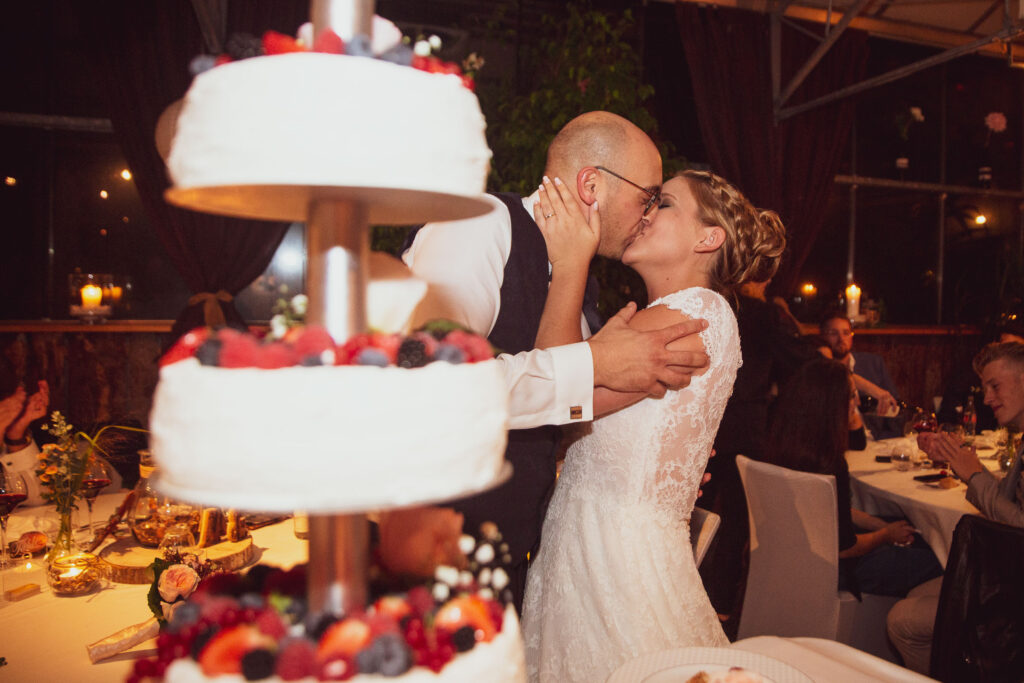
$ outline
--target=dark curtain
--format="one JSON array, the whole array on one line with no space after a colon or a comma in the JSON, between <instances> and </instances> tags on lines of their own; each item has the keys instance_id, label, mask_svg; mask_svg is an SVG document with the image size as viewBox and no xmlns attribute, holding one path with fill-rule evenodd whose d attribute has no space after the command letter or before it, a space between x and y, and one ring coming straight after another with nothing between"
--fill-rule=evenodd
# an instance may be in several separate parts
<instances>
[{"instance_id":1,"label":"dark curtain","mask_svg":"<svg viewBox=\"0 0 1024 683\"><path fill-rule=\"evenodd\" d=\"M255 280L268 265L286 231L287 224L220 217L174 207L164 201L163 192L170 185L163 161L156 149L154 133L157 121L166 107L183 96L190 83L189 62L194 56L207 52L192 3L187 0L112 0L101 3L76 3L75 10L93 43L90 51L96 55L96 83L109 101L110 117L150 221L170 259L193 294L174 325L174 337L217 318L220 311L229 325L245 325L233 304L233 296ZM225 36L243 32L259 35L269 28L292 35L308 14L308 1L278 0L271 2L227 2Z\"/></svg>"},{"instance_id":2,"label":"dark curtain","mask_svg":"<svg viewBox=\"0 0 1024 683\"><path fill-rule=\"evenodd\" d=\"M694 4L676 4L678 26L693 84L701 132L712 169L735 184L757 206L778 211L788 230L789 252L775 280L774 289L783 292L794 291L801 268L822 228L829 196L847 144L854 113L853 97L799 114L775 125L773 116L768 15L749 11L700 8ZM787 104L798 104L863 79L867 55L867 34L848 29L818 64ZM782 88L819 43L784 24L782 28ZM810 30L822 33L821 25L807 25Z\"/></svg>"}]
</instances>

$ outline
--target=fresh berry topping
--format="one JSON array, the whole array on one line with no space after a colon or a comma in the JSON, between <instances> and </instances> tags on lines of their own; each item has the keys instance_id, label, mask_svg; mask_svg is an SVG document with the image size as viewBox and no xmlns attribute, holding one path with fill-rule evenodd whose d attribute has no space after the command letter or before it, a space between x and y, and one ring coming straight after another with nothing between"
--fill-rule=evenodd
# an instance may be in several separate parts
<instances>
[{"instance_id":1,"label":"fresh berry topping","mask_svg":"<svg viewBox=\"0 0 1024 683\"><path fill-rule=\"evenodd\" d=\"M372 633L369 625L363 620L357 617L349 617L330 626L320 639L317 653L322 660L338 653L352 658L369 643Z\"/></svg>"},{"instance_id":2,"label":"fresh berry topping","mask_svg":"<svg viewBox=\"0 0 1024 683\"><path fill-rule=\"evenodd\" d=\"M213 338L208 338L199 345L195 352L195 356L202 365L213 366L219 365L220 355L222 347L222 343L219 339Z\"/></svg>"},{"instance_id":3,"label":"fresh berry topping","mask_svg":"<svg viewBox=\"0 0 1024 683\"><path fill-rule=\"evenodd\" d=\"M395 595L383 596L375 602L373 606L373 611L377 614L387 616L397 622L411 613L412 609L407 601L401 597Z\"/></svg>"},{"instance_id":4,"label":"fresh berry topping","mask_svg":"<svg viewBox=\"0 0 1024 683\"><path fill-rule=\"evenodd\" d=\"M359 365L368 365L380 367L389 367L389 361L388 356L380 350L373 348L367 348L360 351L354 360L354 364Z\"/></svg>"},{"instance_id":5,"label":"fresh berry topping","mask_svg":"<svg viewBox=\"0 0 1024 683\"><path fill-rule=\"evenodd\" d=\"M274 674L276 660L273 652L265 648L260 648L245 653L241 660L241 672L246 680L253 681L268 678Z\"/></svg>"},{"instance_id":6,"label":"fresh berry topping","mask_svg":"<svg viewBox=\"0 0 1024 683\"><path fill-rule=\"evenodd\" d=\"M218 55L215 61L215 66L220 66L231 62L234 60L227 54Z\"/></svg>"},{"instance_id":7,"label":"fresh berry topping","mask_svg":"<svg viewBox=\"0 0 1024 683\"><path fill-rule=\"evenodd\" d=\"M479 597L472 595L461 595L449 601L438 610L435 619L435 624L452 632L464 626L469 626L475 629L478 640L489 642L498 631L491 617L486 601Z\"/></svg>"},{"instance_id":8,"label":"fresh berry topping","mask_svg":"<svg viewBox=\"0 0 1024 683\"><path fill-rule=\"evenodd\" d=\"M489 342L483 338L465 331L456 329L451 331L444 337L443 341L461 349L466 353L470 362L476 362L493 358L494 353Z\"/></svg>"},{"instance_id":9,"label":"fresh berry topping","mask_svg":"<svg viewBox=\"0 0 1024 683\"><path fill-rule=\"evenodd\" d=\"M465 652L473 648L476 643L475 630L469 626L462 626L452 634L452 642L457 652Z\"/></svg>"},{"instance_id":10,"label":"fresh berry topping","mask_svg":"<svg viewBox=\"0 0 1024 683\"><path fill-rule=\"evenodd\" d=\"M305 631L308 637L319 642L330 627L339 622L339 618L332 614L326 613L318 615L310 613L305 616Z\"/></svg>"},{"instance_id":11,"label":"fresh berry topping","mask_svg":"<svg viewBox=\"0 0 1024 683\"><path fill-rule=\"evenodd\" d=\"M326 28L315 38L312 50L315 52L335 54L345 54L347 51L347 47L341 37L330 28ZM352 39L354 40L360 36L357 36Z\"/></svg>"},{"instance_id":12,"label":"fresh berry topping","mask_svg":"<svg viewBox=\"0 0 1024 683\"><path fill-rule=\"evenodd\" d=\"M220 367L231 368L258 367L262 361L261 346L259 342L254 336L229 328L225 328L218 333L217 337L222 343L219 361Z\"/></svg>"},{"instance_id":13,"label":"fresh berry topping","mask_svg":"<svg viewBox=\"0 0 1024 683\"><path fill-rule=\"evenodd\" d=\"M291 339L286 338L292 345L296 354L301 358L309 356L319 356L325 351L335 349L335 342L325 328L315 325L295 329L298 330Z\"/></svg>"},{"instance_id":14,"label":"fresh berry topping","mask_svg":"<svg viewBox=\"0 0 1024 683\"><path fill-rule=\"evenodd\" d=\"M355 660L360 673L365 673L369 674L378 673L388 677L398 676L406 672L412 666L413 656L409 647L403 639L396 634L387 634L376 637L369 646L358 653Z\"/></svg>"},{"instance_id":15,"label":"fresh berry topping","mask_svg":"<svg viewBox=\"0 0 1024 683\"><path fill-rule=\"evenodd\" d=\"M176 633L189 626L197 622L200 616L201 610L199 605L193 602L185 601L175 607L167 628L170 633Z\"/></svg>"},{"instance_id":16,"label":"fresh berry topping","mask_svg":"<svg viewBox=\"0 0 1024 683\"><path fill-rule=\"evenodd\" d=\"M318 668L316 664L316 647L312 642L304 638L297 638L283 644L278 654L275 671L276 675L285 681L295 681L310 676L316 675Z\"/></svg>"},{"instance_id":17,"label":"fresh berry topping","mask_svg":"<svg viewBox=\"0 0 1024 683\"><path fill-rule=\"evenodd\" d=\"M406 599L413 613L421 616L431 611L435 606L435 602L428 589L423 586L415 586L409 590Z\"/></svg>"},{"instance_id":18,"label":"fresh berry topping","mask_svg":"<svg viewBox=\"0 0 1024 683\"><path fill-rule=\"evenodd\" d=\"M440 343L434 355L434 361L443 361L455 364L466 362L467 358L467 354L461 349L451 344L445 343Z\"/></svg>"},{"instance_id":19,"label":"fresh berry topping","mask_svg":"<svg viewBox=\"0 0 1024 683\"><path fill-rule=\"evenodd\" d=\"M198 660L202 651L212 638L218 633L219 629L214 626L207 626L197 631L192 641L189 652L190 656L195 660Z\"/></svg>"},{"instance_id":20,"label":"fresh berry topping","mask_svg":"<svg viewBox=\"0 0 1024 683\"><path fill-rule=\"evenodd\" d=\"M373 52L371 39L367 36L363 34L359 34L354 36L345 46L345 54L357 57L368 57L372 58L374 56Z\"/></svg>"},{"instance_id":21,"label":"fresh berry topping","mask_svg":"<svg viewBox=\"0 0 1024 683\"><path fill-rule=\"evenodd\" d=\"M424 343L419 340L410 338L403 341L399 347L397 359L397 366L405 368L416 368L424 366L429 362Z\"/></svg>"},{"instance_id":22,"label":"fresh berry topping","mask_svg":"<svg viewBox=\"0 0 1024 683\"><path fill-rule=\"evenodd\" d=\"M356 334L344 343L338 350L336 360L336 365L351 365L361 350L372 347L372 339L370 334Z\"/></svg>"},{"instance_id":23,"label":"fresh berry topping","mask_svg":"<svg viewBox=\"0 0 1024 683\"><path fill-rule=\"evenodd\" d=\"M199 657L199 663L204 674L208 676L214 676L224 674L238 674L242 672L241 658L249 651L265 647L272 644L267 637L261 634L255 627L248 625L241 625L222 630L210 640L202 650Z\"/></svg>"},{"instance_id":24,"label":"fresh berry topping","mask_svg":"<svg viewBox=\"0 0 1024 683\"><path fill-rule=\"evenodd\" d=\"M293 37L274 31L267 31L263 34L262 41L262 46L263 50L266 55L274 55L295 52L303 52L306 48Z\"/></svg>"},{"instance_id":25,"label":"fresh berry topping","mask_svg":"<svg viewBox=\"0 0 1024 683\"><path fill-rule=\"evenodd\" d=\"M202 54L193 58L189 64L189 71L192 76L196 76L215 67L217 58L214 55Z\"/></svg>"},{"instance_id":26,"label":"fresh berry topping","mask_svg":"<svg viewBox=\"0 0 1024 683\"><path fill-rule=\"evenodd\" d=\"M287 631L285 624L276 610L272 608L261 610L256 618L255 623L260 632L276 640L278 640L286 635Z\"/></svg>"},{"instance_id":27,"label":"fresh berry topping","mask_svg":"<svg viewBox=\"0 0 1024 683\"><path fill-rule=\"evenodd\" d=\"M206 341L209 336L209 328L201 327L193 330L180 337L170 349L164 354L159 363L161 367L189 358L193 357L201 344Z\"/></svg>"},{"instance_id":28,"label":"fresh berry topping","mask_svg":"<svg viewBox=\"0 0 1024 683\"><path fill-rule=\"evenodd\" d=\"M249 58L263 55L264 51L262 41L257 37L247 33L238 33L230 35L225 45L225 51L232 59L237 60Z\"/></svg>"},{"instance_id":29,"label":"fresh berry topping","mask_svg":"<svg viewBox=\"0 0 1024 683\"><path fill-rule=\"evenodd\" d=\"M358 671L356 666L352 657L340 653L332 655L322 662L317 674L318 680L327 681L342 681L351 679Z\"/></svg>"}]
</instances>

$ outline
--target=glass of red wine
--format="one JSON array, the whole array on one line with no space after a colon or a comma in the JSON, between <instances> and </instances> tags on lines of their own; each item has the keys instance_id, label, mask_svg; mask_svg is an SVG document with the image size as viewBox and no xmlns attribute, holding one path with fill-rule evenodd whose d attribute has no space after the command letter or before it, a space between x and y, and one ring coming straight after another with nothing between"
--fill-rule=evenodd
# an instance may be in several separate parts
<instances>
[{"instance_id":1,"label":"glass of red wine","mask_svg":"<svg viewBox=\"0 0 1024 683\"><path fill-rule=\"evenodd\" d=\"M93 504L100 490L110 485L111 481L110 474L108 467L103 461L95 457L91 457L87 465L81 485L81 493L86 502L88 510L88 534L91 542L93 532Z\"/></svg>"},{"instance_id":2,"label":"glass of red wine","mask_svg":"<svg viewBox=\"0 0 1024 683\"><path fill-rule=\"evenodd\" d=\"M8 472L0 465L0 545L0 568L5 568L9 565L8 556L8 545L6 531L8 518L10 514L16 507L27 499L28 492L25 480L21 474Z\"/></svg>"}]
</instances>

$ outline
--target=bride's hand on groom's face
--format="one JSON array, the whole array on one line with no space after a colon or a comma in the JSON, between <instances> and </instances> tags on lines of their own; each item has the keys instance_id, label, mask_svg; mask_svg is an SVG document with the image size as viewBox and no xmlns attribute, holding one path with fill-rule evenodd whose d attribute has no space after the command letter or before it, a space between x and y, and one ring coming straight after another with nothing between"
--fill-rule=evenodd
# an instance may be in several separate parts
<instances>
[{"instance_id":1,"label":"bride's hand on groom's face","mask_svg":"<svg viewBox=\"0 0 1024 683\"><path fill-rule=\"evenodd\" d=\"M600 218L596 201L592 206L589 217L584 215L572 191L558 178L552 180L545 176L539 188L538 199L534 206L534 218L545 239L549 260L553 268L567 266L581 267L585 270L596 252L600 237Z\"/></svg>"},{"instance_id":2,"label":"bride's hand on groom's face","mask_svg":"<svg viewBox=\"0 0 1024 683\"><path fill-rule=\"evenodd\" d=\"M636 304L630 303L606 323L599 332L589 339L594 363L595 385L623 392L643 392L656 397L663 396L667 389L678 389L688 386L693 374L708 366L709 360L706 354L698 351L669 350L667 345L678 338L699 332L707 327L707 322L700 319L687 320L661 329L642 331L631 328L628 323L636 311Z\"/></svg>"}]
</instances>

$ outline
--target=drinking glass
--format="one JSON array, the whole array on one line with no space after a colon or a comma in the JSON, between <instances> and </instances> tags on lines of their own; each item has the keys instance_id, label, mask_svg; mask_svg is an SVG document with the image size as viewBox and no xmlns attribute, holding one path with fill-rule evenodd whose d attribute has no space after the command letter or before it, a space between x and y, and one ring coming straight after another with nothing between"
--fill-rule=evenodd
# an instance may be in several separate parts
<instances>
[{"instance_id":1,"label":"drinking glass","mask_svg":"<svg viewBox=\"0 0 1024 683\"><path fill-rule=\"evenodd\" d=\"M88 511L88 535L91 543L93 533L93 504L100 490L110 485L111 480L108 466L96 457L90 457L81 486L82 495L86 502Z\"/></svg>"},{"instance_id":2,"label":"drinking glass","mask_svg":"<svg viewBox=\"0 0 1024 683\"><path fill-rule=\"evenodd\" d=\"M6 568L8 564L8 543L6 533L7 522L10 514L18 505L26 500L28 494L26 482L21 474L7 472L0 464L0 545L0 568Z\"/></svg>"}]
</instances>

